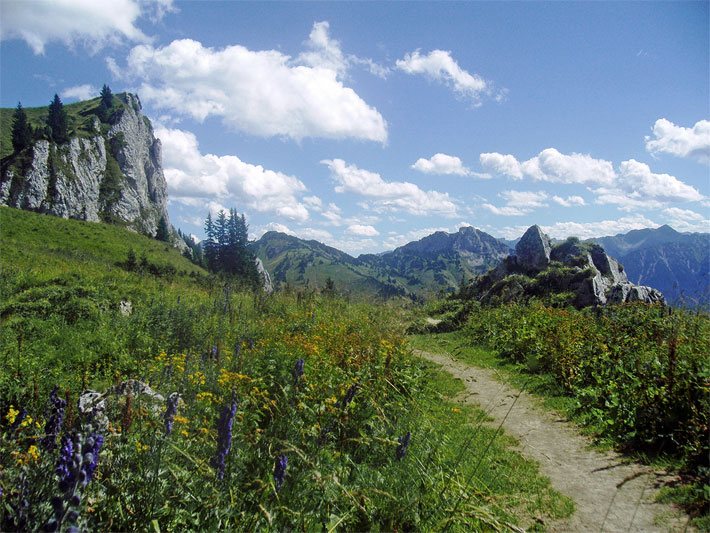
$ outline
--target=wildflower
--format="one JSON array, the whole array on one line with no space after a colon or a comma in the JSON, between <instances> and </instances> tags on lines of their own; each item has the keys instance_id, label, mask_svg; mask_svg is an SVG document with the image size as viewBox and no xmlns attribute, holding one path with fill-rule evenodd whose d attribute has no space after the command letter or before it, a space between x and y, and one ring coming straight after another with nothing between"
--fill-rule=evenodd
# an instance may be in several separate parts
<instances>
[{"instance_id":1,"label":"wildflower","mask_svg":"<svg viewBox=\"0 0 710 533\"><path fill-rule=\"evenodd\" d=\"M53 450L56 444L56 439L61 429L64 417L66 405L66 401L57 395L57 387L55 387L50 394L50 413L45 428L45 435L41 441L42 446L47 450Z\"/></svg>"},{"instance_id":2,"label":"wildflower","mask_svg":"<svg viewBox=\"0 0 710 533\"><path fill-rule=\"evenodd\" d=\"M172 432L175 416L177 412L177 408L179 397L179 395L176 391L169 396L166 407L166 410L164 414L165 431L165 435L168 436Z\"/></svg>"},{"instance_id":3,"label":"wildflower","mask_svg":"<svg viewBox=\"0 0 710 533\"><path fill-rule=\"evenodd\" d=\"M304 372L304 363L305 365L304 359L300 358L296 361L293 371L294 382L294 386L298 385L300 379Z\"/></svg>"},{"instance_id":4,"label":"wildflower","mask_svg":"<svg viewBox=\"0 0 710 533\"><path fill-rule=\"evenodd\" d=\"M283 484L285 477L287 467L288 463L288 459L286 455L281 454L276 458L273 476L276 484L276 491L280 490Z\"/></svg>"},{"instance_id":5,"label":"wildflower","mask_svg":"<svg viewBox=\"0 0 710 533\"><path fill-rule=\"evenodd\" d=\"M15 409L13 405L10 405L10 406L7 413L5 417L8 423L12 425L14 425L17 415L21 413L20 412L19 410Z\"/></svg>"},{"instance_id":6,"label":"wildflower","mask_svg":"<svg viewBox=\"0 0 710 533\"><path fill-rule=\"evenodd\" d=\"M80 513L75 509L81 505L81 491L90 481L98 463L99 452L103 444L103 436L94 432L84 439L80 433L76 433L72 436L64 435L57 465L55 471L58 477L58 485L61 495L53 497L50 501L55 515L46 523L45 531L61 531L63 525L67 525L65 531L78 531L76 526Z\"/></svg>"},{"instance_id":7,"label":"wildflower","mask_svg":"<svg viewBox=\"0 0 710 533\"><path fill-rule=\"evenodd\" d=\"M233 398L231 404L223 407L217 426L218 436L218 442L217 451L212 463L215 469L219 480L223 479L226 465L226 457L231 448L233 420L237 409L237 401Z\"/></svg>"},{"instance_id":8,"label":"wildflower","mask_svg":"<svg viewBox=\"0 0 710 533\"><path fill-rule=\"evenodd\" d=\"M357 384L353 384L348 390L346 394L343 398L341 404L342 408L345 409L352 401L359 388Z\"/></svg>"},{"instance_id":9,"label":"wildflower","mask_svg":"<svg viewBox=\"0 0 710 533\"><path fill-rule=\"evenodd\" d=\"M407 432L403 437L399 437L398 440L399 444L396 450L396 456L397 460L401 460L405 457L408 447L410 443L411 436L411 432Z\"/></svg>"},{"instance_id":10,"label":"wildflower","mask_svg":"<svg viewBox=\"0 0 710 533\"><path fill-rule=\"evenodd\" d=\"M39 450L36 445L31 445L28 450L27 453L28 457L34 461L34 462L38 461L40 456L39 454Z\"/></svg>"}]
</instances>

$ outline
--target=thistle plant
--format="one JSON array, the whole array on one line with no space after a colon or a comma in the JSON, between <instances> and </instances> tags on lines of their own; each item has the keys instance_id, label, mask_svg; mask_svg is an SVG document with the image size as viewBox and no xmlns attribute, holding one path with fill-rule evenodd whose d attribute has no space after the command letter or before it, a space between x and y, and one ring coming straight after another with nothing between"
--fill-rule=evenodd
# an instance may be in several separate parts
<instances>
[{"instance_id":1,"label":"thistle plant","mask_svg":"<svg viewBox=\"0 0 710 533\"><path fill-rule=\"evenodd\" d=\"M222 480L224 476L226 465L226 458L231 448L233 420L237 409L237 401L233 398L230 405L225 405L222 410L220 417L217 424L218 436L218 441L217 450L212 462L213 467L215 468L218 480Z\"/></svg>"},{"instance_id":2,"label":"thistle plant","mask_svg":"<svg viewBox=\"0 0 710 533\"><path fill-rule=\"evenodd\" d=\"M288 459L286 455L280 454L276 459L275 463L273 476L276 487L277 493L281 488L284 482L286 472L288 463Z\"/></svg>"},{"instance_id":3,"label":"thistle plant","mask_svg":"<svg viewBox=\"0 0 710 533\"><path fill-rule=\"evenodd\" d=\"M53 450L56 445L56 439L61 430L66 408L66 401L58 396L56 385L50 394L49 414L45 428L45 434L41 441L42 446L49 451Z\"/></svg>"}]
</instances>

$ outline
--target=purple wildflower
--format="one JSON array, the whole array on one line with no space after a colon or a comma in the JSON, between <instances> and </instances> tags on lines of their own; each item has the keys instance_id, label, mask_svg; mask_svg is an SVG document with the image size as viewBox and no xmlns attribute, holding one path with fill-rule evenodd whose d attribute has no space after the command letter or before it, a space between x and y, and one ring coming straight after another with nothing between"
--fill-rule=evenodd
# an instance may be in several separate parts
<instances>
[{"instance_id":1,"label":"purple wildflower","mask_svg":"<svg viewBox=\"0 0 710 533\"><path fill-rule=\"evenodd\" d=\"M305 362L303 358L299 358L296 362L294 368L292 372L294 379L294 385L298 385L300 379L304 372L304 366Z\"/></svg>"},{"instance_id":2,"label":"purple wildflower","mask_svg":"<svg viewBox=\"0 0 710 533\"><path fill-rule=\"evenodd\" d=\"M398 440L399 444L396 450L396 456L397 460L401 460L405 457L408 447L410 443L411 436L411 432L407 432L403 437L399 437Z\"/></svg>"},{"instance_id":3,"label":"purple wildflower","mask_svg":"<svg viewBox=\"0 0 710 533\"><path fill-rule=\"evenodd\" d=\"M84 454L82 466L82 470L85 472L86 476L84 483L85 485L89 483L93 477L93 475L98 463L99 453L104 442L104 438L101 434L95 433L88 438L83 447Z\"/></svg>"},{"instance_id":4,"label":"purple wildflower","mask_svg":"<svg viewBox=\"0 0 710 533\"><path fill-rule=\"evenodd\" d=\"M164 415L165 431L165 435L168 436L171 434L173 427L175 417L177 413L177 407L179 398L179 394L177 392L173 392L169 397L167 402L166 409Z\"/></svg>"},{"instance_id":5,"label":"purple wildflower","mask_svg":"<svg viewBox=\"0 0 710 533\"><path fill-rule=\"evenodd\" d=\"M231 404L223 407L217 426L218 432L218 442L217 451L212 463L215 469L219 480L223 479L226 466L226 457L231 449L233 420L237 409L237 401L233 398Z\"/></svg>"},{"instance_id":6,"label":"purple wildflower","mask_svg":"<svg viewBox=\"0 0 710 533\"><path fill-rule=\"evenodd\" d=\"M288 459L286 455L280 454L277 458L275 462L273 477L276 484L276 491L280 490L282 486L284 481L288 463Z\"/></svg>"},{"instance_id":7,"label":"purple wildflower","mask_svg":"<svg viewBox=\"0 0 710 533\"><path fill-rule=\"evenodd\" d=\"M341 401L341 405L344 410L352 401L359 388L358 384L353 384L348 390L346 394Z\"/></svg>"},{"instance_id":8,"label":"purple wildflower","mask_svg":"<svg viewBox=\"0 0 710 533\"><path fill-rule=\"evenodd\" d=\"M54 449L56 445L56 439L61 430L66 406L66 401L58 396L57 391L57 387L55 387L50 394L50 413L45 428L45 435L41 440L41 444L45 449L50 451Z\"/></svg>"}]
</instances>

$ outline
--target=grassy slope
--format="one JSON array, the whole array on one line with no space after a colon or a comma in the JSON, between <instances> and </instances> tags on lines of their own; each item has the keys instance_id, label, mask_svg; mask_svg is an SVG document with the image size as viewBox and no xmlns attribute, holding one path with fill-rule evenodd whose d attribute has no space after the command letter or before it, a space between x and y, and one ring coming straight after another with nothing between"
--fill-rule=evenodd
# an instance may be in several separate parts
<instances>
[{"instance_id":1,"label":"grassy slope","mask_svg":"<svg viewBox=\"0 0 710 533\"><path fill-rule=\"evenodd\" d=\"M175 337L184 328L194 328L187 353L197 353L214 343L225 348L225 358L240 335L259 335L259 330L284 315L293 304L276 298L265 311L256 308L252 296L237 297L237 312L223 311L223 290L211 290L185 273L202 271L163 244L114 226L63 219L0 207L1 273L0 296L14 298L34 290L45 291L61 288L92 290L84 299L99 301L98 311L74 323L56 316L60 310L52 307L48 316L38 321L27 317L21 365L15 369L15 325L6 328L2 341L4 367L20 382L17 398L31 396L29 381L39 385L39 395L25 404L36 417L44 411L46 394L54 381L73 392L89 386L101 389L112 376L150 376L159 349L178 350ZM539 527L539 518L565 517L573 511L571 501L552 490L547 479L539 477L537 466L509 450L512 440L499 434L491 444L494 430L482 426L483 412L455 404L451 399L462 387L461 383L415 359L409 368L415 373L420 393L406 399L408 411L401 423L415 422L409 461L401 463L402 480L412 480L410 497L416 497L416 485L438 487L426 493L428 526L443 528L462 489L468 495L458 511L471 510L471 498L484 524L514 522L527 527ZM343 327L343 333L329 336L328 332L341 327L336 312L341 304L326 299L310 310L304 309L297 323L284 319L290 330L281 340L267 335L256 346L271 345L271 350L257 351L247 365L280 365L280 357L290 361L319 342L323 363L306 354L308 381L320 391L333 379L333 372L353 371L357 366L334 367L322 377L316 371L342 345L343 354L358 354L364 349L354 345L370 328L383 326L387 312ZM111 440L109 458L124 454L139 474L152 452L135 453L150 436L151 428L162 424L157 420L133 431L127 440ZM147 256L151 263L172 265L179 274L166 278L126 271L116 264L125 260L129 248ZM182 480L176 499L191 478L210 495L209 472L204 480L180 454L172 454L166 467ZM137 485L120 501L143 509L140 498L151 488L125 471L113 472L117 479L98 479L108 493L120 478ZM176 436L176 446L196 454L209 454L215 440L204 442L198 427L189 427L185 437ZM347 490L365 494L373 483L394 491L389 478L395 465L375 468L372 473L382 472L362 486L347 484ZM98 499L96 529L121 524L116 513ZM184 524L175 512L194 499L195 491L186 501L162 507L160 525ZM206 416L204 409L192 403L196 391L187 388L185 413L191 422ZM115 309L118 298L132 298L136 309L133 316L121 319ZM317 337L301 337L316 317L327 328ZM235 453L248 458L252 452L245 441L235 445ZM173 385L161 384L166 372L158 372L155 385L163 393ZM328 467L346 473L354 464L336 462ZM265 388L270 386L269 375L250 374ZM107 458L101 467L105 473L117 468L117 463ZM279 507L266 497L263 504L278 517ZM200 509L213 508L220 495L200 504ZM0 475L0 483L9 495L13 484ZM268 465L258 475L267 482L272 468ZM359 476L368 476L365 463L353 471ZM323 493L305 493L303 497L323 498ZM366 406L367 390L356 404ZM299 475L305 485L310 478L308 472ZM298 459L292 457L292 468L300 468ZM344 475L341 483L356 483ZM281 498L296 498L285 490ZM141 515L142 527L151 517ZM288 402L278 409L294 409ZM367 347L363 354L378 353ZM393 502L392 513L400 513ZM304 446L314 438L307 435ZM337 522L338 511L330 517ZM327 396L327 387L318 401Z\"/></svg>"}]
</instances>

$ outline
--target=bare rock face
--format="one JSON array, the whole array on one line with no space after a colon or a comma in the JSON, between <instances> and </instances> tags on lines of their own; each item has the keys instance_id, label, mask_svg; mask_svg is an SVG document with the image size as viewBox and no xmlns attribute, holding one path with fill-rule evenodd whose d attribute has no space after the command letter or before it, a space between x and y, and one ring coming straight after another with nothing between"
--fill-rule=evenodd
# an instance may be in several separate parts
<instances>
[{"instance_id":1,"label":"bare rock face","mask_svg":"<svg viewBox=\"0 0 710 533\"><path fill-rule=\"evenodd\" d=\"M539 271L544 269L548 266L550 261L551 247L550 241L548 236L544 234L539 226L533 224L525 233L517 244L515 250L518 265L526 269Z\"/></svg>"},{"instance_id":2,"label":"bare rock face","mask_svg":"<svg viewBox=\"0 0 710 533\"><path fill-rule=\"evenodd\" d=\"M0 204L36 211L62 217L93 221L105 220L121 222L131 229L154 237L162 216L170 228L167 210L167 184L162 170L160 141L154 137L150 121L142 114L139 99L131 94L121 94L123 104L110 120L109 131L101 129L108 126L95 117L93 124L82 130L80 136L72 137L68 143L58 144L44 140L37 141L29 148L24 161L6 165L3 160L3 171L0 177Z\"/></svg>"},{"instance_id":3,"label":"bare rock face","mask_svg":"<svg viewBox=\"0 0 710 533\"><path fill-rule=\"evenodd\" d=\"M256 258L256 264L257 270L261 276L263 281L262 287L264 291L270 295L273 291L273 284L271 278L262 261L258 258Z\"/></svg>"}]
</instances>

